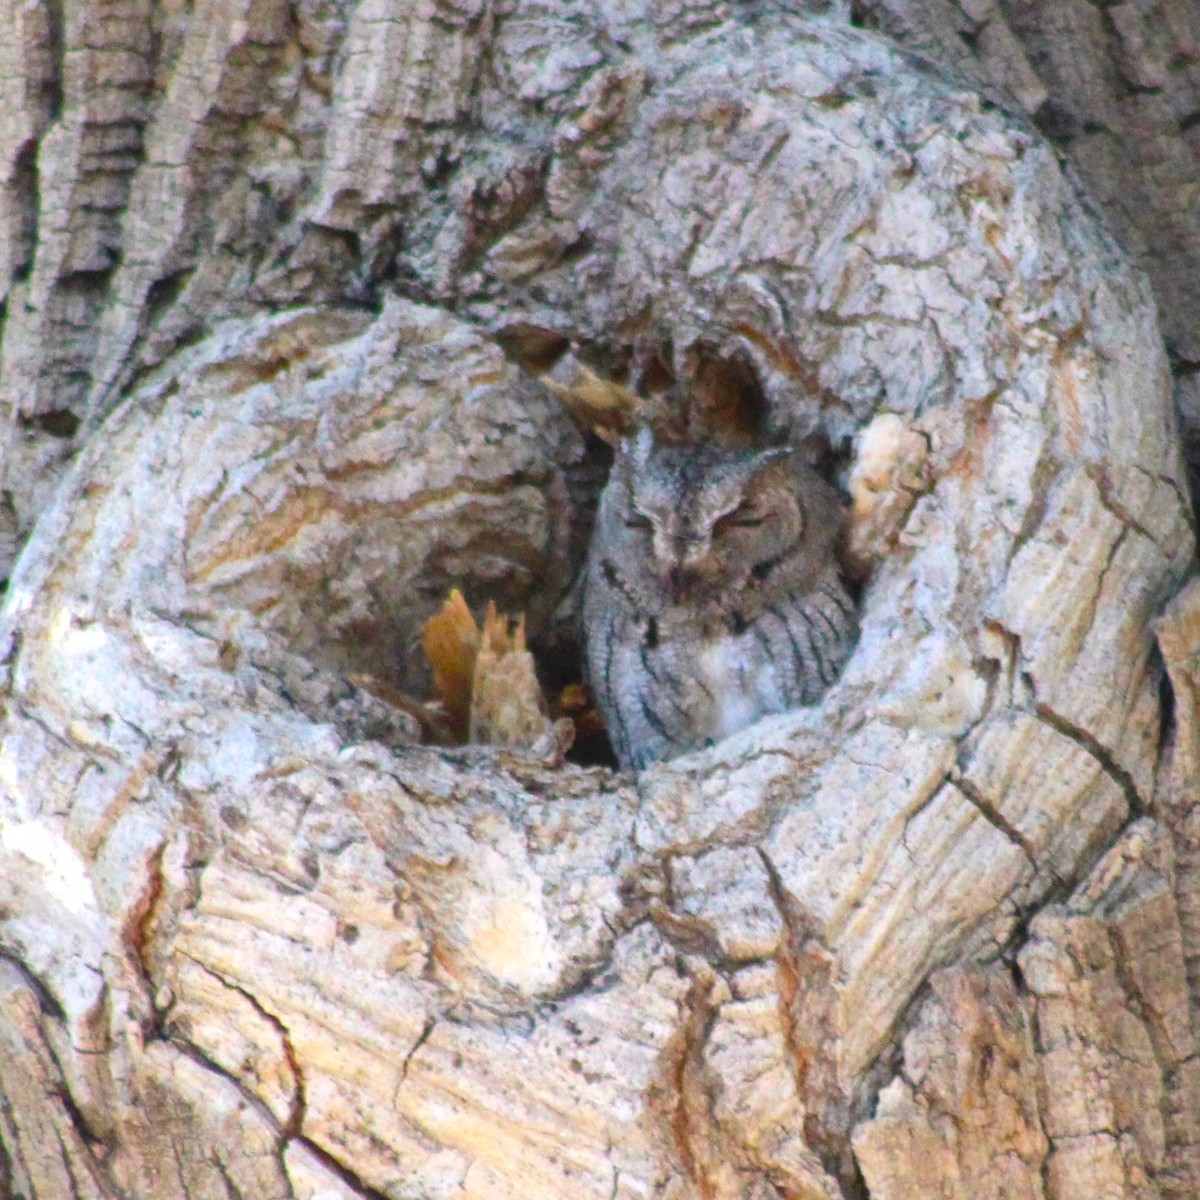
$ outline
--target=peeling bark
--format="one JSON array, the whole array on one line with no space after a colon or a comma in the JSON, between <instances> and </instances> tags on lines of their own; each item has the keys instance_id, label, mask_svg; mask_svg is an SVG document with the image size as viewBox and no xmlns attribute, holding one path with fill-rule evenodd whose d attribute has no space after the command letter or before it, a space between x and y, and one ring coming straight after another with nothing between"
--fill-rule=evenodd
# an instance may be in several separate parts
<instances>
[{"instance_id":1,"label":"peeling bark","mask_svg":"<svg viewBox=\"0 0 1200 1200\"><path fill-rule=\"evenodd\" d=\"M1059 84L1040 47L1049 9L955 9L967 40L919 38L940 8L878 4L871 19L939 58L949 78L831 5L749 21L718 3L584 7L205 0L191 7L96 3L11 9L0 42L22 94L0 126L7 309L2 335L6 544L23 544L0 616L4 677L0 772L0 1190L32 1196L757 1197L1188 1197L1200 1191L1196 1015L1200 1010L1200 698L1194 524L1156 297L1179 365L1194 312L1166 252L1135 251L1152 285L1107 234L1043 137L1019 113L979 98L986 72L1043 124ZM367 674L410 694L426 686L417 634L451 586L526 615L542 663L572 660L577 577L605 457L536 377L567 352L676 415L688 389L746 388L767 434L811 445L854 499L851 551L863 578L861 644L819 706L767 719L714 747L632 776L550 761L519 749L421 747L412 719L351 681ZM1078 52L1135 88L1167 91L1188 72L1122 6L1103 10L1112 34ZM1186 217L1173 174L1153 201Z\"/></svg>"}]
</instances>

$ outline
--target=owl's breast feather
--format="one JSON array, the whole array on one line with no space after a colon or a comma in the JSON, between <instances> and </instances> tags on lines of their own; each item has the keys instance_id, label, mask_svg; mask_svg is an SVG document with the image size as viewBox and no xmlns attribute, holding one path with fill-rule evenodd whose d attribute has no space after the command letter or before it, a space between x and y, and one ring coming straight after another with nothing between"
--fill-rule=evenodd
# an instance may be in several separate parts
<instances>
[{"instance_id":1,"label":"owl's breast feather","mask_svg":"<svg viewBox=\"0 0 1200 1200\"><path fill-rule=\"evenodd\" d=\"M711 713L710 738L719 740L753 723L768 712L777 712L785 707L775 665L764 657L751 636L726 633L702 640L695 662L696 677L709 702Z\"/></svg>"}]
</instances>

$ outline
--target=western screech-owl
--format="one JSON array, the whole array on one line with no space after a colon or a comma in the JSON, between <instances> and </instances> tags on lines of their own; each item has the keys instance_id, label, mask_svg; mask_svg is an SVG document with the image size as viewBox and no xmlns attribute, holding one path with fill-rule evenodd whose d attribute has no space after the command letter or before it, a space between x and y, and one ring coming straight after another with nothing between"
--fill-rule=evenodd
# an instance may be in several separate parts
<instances>
[{"instance_id":1,"label":"western screech-owl","mask_svg":"<svg viewBox=\"0 0 1200 1200\"><path fill-rule=\"evenodd\" d=\"M622 442L600 503L585 573L583 611L590 681L621 767L635 769L712 743L768 714L815 702L839 674L854 645L858 627L855 607L840 578L835 551L843 515L836 491L788 449L749 449L715 445L656 447L649 428Z\"/></svg>"}]
</instances>

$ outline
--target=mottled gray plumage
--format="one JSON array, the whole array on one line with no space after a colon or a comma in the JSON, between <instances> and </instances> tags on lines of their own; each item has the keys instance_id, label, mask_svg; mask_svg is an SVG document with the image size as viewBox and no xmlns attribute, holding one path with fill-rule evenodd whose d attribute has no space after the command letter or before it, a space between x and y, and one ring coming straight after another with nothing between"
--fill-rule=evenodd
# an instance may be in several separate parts
<instances>
[{"instance_id":1,"label":"mottled gray plumage","mask_svg":"<svg viewBox=\"0 0 1200 1200\"><path fill-rule=\"evenodd\" d=\"M601 500L586 569L583 610L591 684L621 766L636 768L707 745L764 716L815 702L839 674L857 637L857 612L840 579L834 549L843 516L835 491L788 449L756 450L716 446L656 448L648 429L622 443Z\"/></svg>"}]
</instances>

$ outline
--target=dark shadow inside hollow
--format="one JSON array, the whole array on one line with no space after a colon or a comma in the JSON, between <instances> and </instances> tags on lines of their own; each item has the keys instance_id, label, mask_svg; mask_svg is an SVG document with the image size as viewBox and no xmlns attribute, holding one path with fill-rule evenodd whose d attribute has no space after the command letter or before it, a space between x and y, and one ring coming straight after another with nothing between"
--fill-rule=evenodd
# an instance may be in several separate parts
<instances>
[{"instance_id":1,"label":"dark shadow inside hollow","mask_svg":"<svg viewBox=\"0 0 1200 1200\"><path fill-rule=\"evenodd\" d=\"M570 339L560 332L524 321L518 321L498 329L494 335L497 344L508 359L534 378L548 371L570 347Z\"/></svg>"},{"instance_id":2,"label":"dark shadow inside hollow","mask_svg":"<svg viewBox=\"0 0 1200 1200\"><path fill-rule=\"evenodd\" d=\"M540 490L545 500L547 522L559 529L554 556L534 553L502 520L504 510L492 508L493 498L485 493L449 509L433 504L398 521L395 536L398 545L408 536L433 546L416 577L381 572L372 580L367 619L337 625L337 634L306 650L310 658L338 674L363 679L368 690L389 703L431 701L435 696L431 668L421 643L424 623L441 610L452 590L460 590L475 620L481 623L488 603L513 622L522 617L527 641L551 716L588 717L578 700L578 687L584 680L578 587L598 500L612 462L612 447L588 433L577 456L531 472L528 480L518 477L511 486ZM583 719L569 759L577 764L616 766L606 735L595 719ZM335 581L353 568L328 561L323 568L327 577L314 588L312 579L295 587L306 587L316 609L337 604ZM344 547L347 558L355 548Z\"/></svg>"},{"instance_id":3,"label":"dark shadow inside hollow","mask_svg":"<svg viewBox=\"0 0 1200 1200\"><path fill-rule=\"evenodd\" d=\"M684 353L690 399L688 421L694 438L708 436L735 443L762 444L769 434L770 414L768 403L757 372L747 356L736 348L723 348L714 343L702 340L693 344Z\"/></svg>"}]
</instances>

